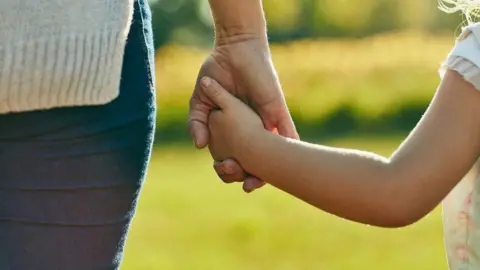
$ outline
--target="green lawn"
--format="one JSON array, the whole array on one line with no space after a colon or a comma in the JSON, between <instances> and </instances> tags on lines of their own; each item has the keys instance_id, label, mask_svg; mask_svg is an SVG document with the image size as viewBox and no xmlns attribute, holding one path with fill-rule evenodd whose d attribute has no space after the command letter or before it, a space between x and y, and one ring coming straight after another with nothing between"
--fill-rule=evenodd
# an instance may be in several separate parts
<instances>
[{"instance_id":1,"label":"green lawn","mask_svg":"<svg viewBox=\"0 0 480 270\"><path fill-rule=\"evenodd\" d=\"M208 151L198 152L187 146L171 146L158 149L154 152L147 182L141 197L137 214L128 240L123 269L141 270L145 269L180 270L244 270L248 269L285 270L321 269L330 270L366 269L411 270L433 270L446 269L446 262L444 253L440 211L436 211L417 224L408 228L392 230L374 228L345 221L321 212L269 186L251 195L243 194L239 185L225 185L215 178ZM400 143L400 136L380 139L366 138L353 138L329 143L344 147L355 147L387 155Z\"/></svg>"}]
</instances>

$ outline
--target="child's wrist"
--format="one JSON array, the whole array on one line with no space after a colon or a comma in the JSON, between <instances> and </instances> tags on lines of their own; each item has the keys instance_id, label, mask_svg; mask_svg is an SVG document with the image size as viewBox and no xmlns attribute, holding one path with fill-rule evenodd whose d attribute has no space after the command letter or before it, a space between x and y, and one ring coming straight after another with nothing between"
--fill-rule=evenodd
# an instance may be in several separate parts
<instances>
[{"instance_id":1,"label":"child's wrist","mask_svg":"<svg viewBox=\"0 0 480 270\"><path fill-rule=\"evenodd\" d=\"M243 140L243 142L238 145L235 150L234 156L239 163L246 169L249 170L244 166L248 166L251 164L256 164L260 161L258 160L262 156L258 154L261 151L262 147L267 141L269 137L270 133L266 130L261 130Z\"/></svg>"}]
</instances>

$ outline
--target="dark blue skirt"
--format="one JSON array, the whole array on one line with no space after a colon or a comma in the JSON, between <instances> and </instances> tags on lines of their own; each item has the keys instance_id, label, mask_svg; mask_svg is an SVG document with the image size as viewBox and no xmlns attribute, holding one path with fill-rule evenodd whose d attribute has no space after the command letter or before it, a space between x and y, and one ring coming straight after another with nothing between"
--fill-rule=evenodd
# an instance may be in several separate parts
<instances>
[{"instance_id":1,"label":"dark blue skirt","mask_svg":"<svg viewBox=\"0 0 480 270\"><path fill-rule=\"evenodd\" d=\"M145 177L153 140L155 119L154 70L154 54L151 24L151 14L146 0L136 0L135 13L125 51L120 96L111 103L101 106L72 107L30 112L0 115L0 270L71 270L118 269L124 244L140 190Z\"/></svg>"}]
</instances>

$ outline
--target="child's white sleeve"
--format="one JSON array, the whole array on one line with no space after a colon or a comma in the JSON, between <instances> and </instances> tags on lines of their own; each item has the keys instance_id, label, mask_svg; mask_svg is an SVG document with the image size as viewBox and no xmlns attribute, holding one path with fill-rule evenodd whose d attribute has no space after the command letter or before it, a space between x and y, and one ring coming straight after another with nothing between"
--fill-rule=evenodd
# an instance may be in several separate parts
<instances>
[{"instance_id":1,"label":"child's white sleeve","mask_svg":"<svg viewBox=\"0 0 480 270\"><path fill-rule=\"evenodd\" d=\"M465 80L469 82L478 90L480 90L480 25L472 25L474 26L465 28L463 32L457 40L455 45L444 62L441 66L439 71L442 78L448 68L459 73Z\"/></svg>"}]
</instances>

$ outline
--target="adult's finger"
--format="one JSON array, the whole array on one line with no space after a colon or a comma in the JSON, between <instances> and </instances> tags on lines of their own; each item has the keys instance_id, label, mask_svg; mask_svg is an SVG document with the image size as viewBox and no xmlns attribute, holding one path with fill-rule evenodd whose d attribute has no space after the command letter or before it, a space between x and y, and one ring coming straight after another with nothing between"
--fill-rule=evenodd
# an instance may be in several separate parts
<instances>
[{"instance_id":1,"label":"adult's finger","mask_svg":"<svg viewBox=\"0 0 480 270\"><path fill-rule=\"evenodd\" d=\"M196 147L200 149L205 147L208 143L209 139L208 120L209 114L213 108L207 104L201 101L198 97L195 92L190 100L189 109L188 130L194 142Z\"/></svg>"},{"instance_id":2,"label":"adult's finger","mask_svg":"<svg viewBox=\"0 0 480 270\"><path fill-rule=\"evenodd\" d=\"M195 120L189 120L188 126L189 128L189 132L191 135L194 141L195 146L199 149L205 148L208 143L209 137L209 133L208 128L205 124Z\"/></svg>"},{"instance_id":3,"label":"adult's finger","mask_svg":"<svg viewBox=\"0 0 480 270\"><path fill-rule=\"evenodd\" d=\"M285 108L287 111L287 116L281 119L277 122L277 130L280 136L281 135L290 138L299 140L299 135L297 131L294 123L293 120L290 115L287 108Z\"/></svg>"},{"instance_id":4,"label":"adult's finger","mask_svg":"<svg viewBox=\"0 0 480 270\"><path fill-rule=\"evenodd\" d=\"M286 137L295 139L299 139L299 136L296 130L296 128L286 103L283 98L278 98L271 103L265 104L258 108L258 112L261 117L266 129L270 131L275 131L280 135Z\"/></svg>"}]
</instances>

